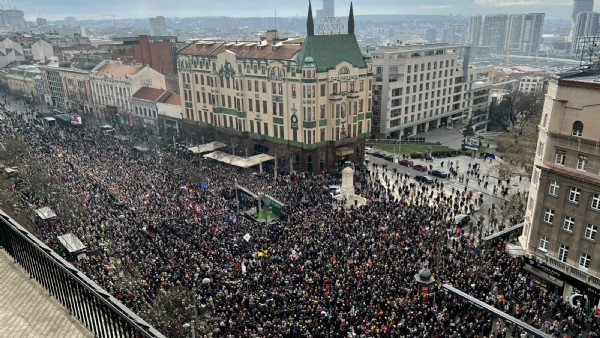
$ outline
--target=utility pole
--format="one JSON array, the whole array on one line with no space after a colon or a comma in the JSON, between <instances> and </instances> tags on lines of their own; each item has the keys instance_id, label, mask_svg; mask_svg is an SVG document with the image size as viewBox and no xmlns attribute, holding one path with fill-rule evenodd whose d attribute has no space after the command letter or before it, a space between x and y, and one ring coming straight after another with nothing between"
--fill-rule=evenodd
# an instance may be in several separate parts
<instances>
[{"instance_id":1,"label":"utility pole","mask_svg":"<svg viewBox=\"0 0 600 338\"><path fill-rule=\"evenodd\" d=\"M236 198L237 210L237 214L241 213L240 212L240 204L238 192L238 183L237 178L234 179L235 183L235 190Z\"/></svg>"}]
</instances>

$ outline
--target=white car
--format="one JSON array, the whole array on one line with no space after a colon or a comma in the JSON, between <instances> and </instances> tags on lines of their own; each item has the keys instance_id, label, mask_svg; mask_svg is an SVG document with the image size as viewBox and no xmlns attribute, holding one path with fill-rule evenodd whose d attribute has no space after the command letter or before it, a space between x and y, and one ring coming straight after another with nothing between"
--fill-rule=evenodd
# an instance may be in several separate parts
<instances>
[{"instance_id":1,"label":"white car","mask_svg":"<svg viewBox=\"0 0 600 338\"><path fill-rule=\"evenodd\" d=\"M337 185L331 185L327 188L329 188L329 193L330 191L331 196L336 196L340 194L341 192L341 187Z\"/></svg>"}]
</instances>

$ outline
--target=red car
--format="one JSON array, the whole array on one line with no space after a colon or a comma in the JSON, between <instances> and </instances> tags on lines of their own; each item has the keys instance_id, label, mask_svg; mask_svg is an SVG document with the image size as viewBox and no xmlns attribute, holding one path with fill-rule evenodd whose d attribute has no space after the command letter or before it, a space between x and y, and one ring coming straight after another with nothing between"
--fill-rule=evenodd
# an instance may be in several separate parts
<instances>
[{"instance_id":1,"label":"red car","mask_svg":"<svg viewBox=\"0 0 600 338\"><path fill-rule=\"evenodd\" d=\"M409 167L413 166L414 163L412 161L405 159L403 159L398 161L399 164L404 166Z\"/></svg>"},{"instance_id":2,"label":"red car","mask_svg":"<svg viewBox=\"0 0 600 338\"><path fill-rule=\"evenodd\" d=\"M412 166L412 168L418 171L424 172L428 170L427 166L421 164L417 164L417 165Z\"/></svg>"}]
</instances>

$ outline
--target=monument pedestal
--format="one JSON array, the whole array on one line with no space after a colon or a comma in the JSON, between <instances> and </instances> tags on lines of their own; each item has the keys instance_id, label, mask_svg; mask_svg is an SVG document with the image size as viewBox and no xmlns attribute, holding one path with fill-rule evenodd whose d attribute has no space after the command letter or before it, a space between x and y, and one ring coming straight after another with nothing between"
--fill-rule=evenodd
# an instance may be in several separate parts
<instances>
[{"instance_id":1,"label":"monument pedestal","mask_svg":"<svg viewBox=\"0 0 600 338\"><path fill-rule=\"evenodd\" d=\"M358 206L365 205L367 202L366 198L355 194L354 183L353 184L354 176L354 171L351 167L347 167L342 170L342 176L341 193L335 197L339 204L345 202L344 206L351 206L356 204Z\"/></svg>"}]
</instances>

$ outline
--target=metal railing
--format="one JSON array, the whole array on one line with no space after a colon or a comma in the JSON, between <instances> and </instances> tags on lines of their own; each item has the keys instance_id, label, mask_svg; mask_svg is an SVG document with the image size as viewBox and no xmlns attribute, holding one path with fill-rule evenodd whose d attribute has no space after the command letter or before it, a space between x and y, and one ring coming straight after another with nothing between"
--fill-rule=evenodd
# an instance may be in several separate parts
<instances>
[{"instance_id":1,"label":"metal railing","mask_svg":"<svg viewBox=\"0 0 600 338\"><path fill-rule=\"evenodd\" d=\"M163 335L113 297L106 291L61 257L5 213L0 210L0 246L38 282L74 316L82 323L97 337L115 337L136 338L141 337L166 338Z\"/></svg>"}]
</instances>

